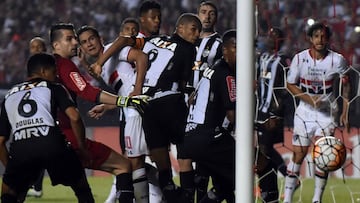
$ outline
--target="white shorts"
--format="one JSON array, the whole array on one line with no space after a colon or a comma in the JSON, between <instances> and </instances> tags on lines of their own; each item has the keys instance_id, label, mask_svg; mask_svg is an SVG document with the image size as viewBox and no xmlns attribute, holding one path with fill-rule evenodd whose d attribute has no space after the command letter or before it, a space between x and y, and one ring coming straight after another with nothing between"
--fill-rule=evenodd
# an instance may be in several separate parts
<instances>
[{"instance_id":1,"label":"white shorts","mask_svg":"<svg viewBox=\"0 0 360 203\"><path fill-rule=\"evenodd\" d=\"M332 114L328 114L318 111L309 105L304 103L305 102L300 102L299 106L296 109L294 117L294 126L292 144L296 146L310 146L313 136L326 136L333 135L336 124L334 118Z\"/></svg>"},{"instance_id":2,"label":"white shorts","mask_svg":"<svg viewBox=\"0 0 360 203\"><path fill-rule=\"evenodd\" d=\"M130 107L126 108L123 108L125 116L126 125L125 126L124 134L125 144L125 149L127 157L137 157L143 155L148 155L149 153L145 139L145 135L142 126L142 119L139 113L134 109Z\"/></svg>"}]
</instances>

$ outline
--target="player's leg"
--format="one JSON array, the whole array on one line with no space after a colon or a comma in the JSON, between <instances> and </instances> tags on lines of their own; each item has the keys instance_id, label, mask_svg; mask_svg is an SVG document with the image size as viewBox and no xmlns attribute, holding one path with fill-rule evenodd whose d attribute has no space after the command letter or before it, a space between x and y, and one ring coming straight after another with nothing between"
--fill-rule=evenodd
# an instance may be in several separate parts
<instances>
[{"instance_id":1,"label":"player's leg","mask_svg":"<svg viewBox=\"0 0 360 203\"><path fill-rule=\"evenodd\" d=\"M100 143L92 142L91 152L93 155L94 160L91 168L100 170L108 172L116 176L116 185L118 200L125 203L128 202L133 202L134 195L134 191L132 179L132 173L131 164L129 160L115 151L108 147ZM109 151L109 155L108 153L103 154L104 151Z\"/></svg>"},{"instance_id":2,"label":"player's leg","mask_svg":"<svg viewBox=\"0 0 360 203\"><path fill-rule=\"evenodd\" d=\"M285 179L284 203L291 203L292 199L293 193L298 183L298 181L300 173L300 168L303 161L308 151L309 146L299 146L293 145L293 156L288 165L287 166L287 175Z\"/></svg>"},{"instance_id":3,"label":"player's leg","mask_svg":"<svg viewBox=\"0 0 360 203\"><path fill-rule=\"evenodd\" d=\"M316 202L320 203L327 183L328 176L328 172L322 170L316 166L315 169L315 181L314 194L312 200L312 202ZM324 117L319 119L321 119L321 121L320 125L323 126L327 126L327 128L320 128L316 130L315 135L315 140L319 139L320 138L324 136L322 135L329 136L333 136L334 128L335 127L331 124L333 123L333 119L330 117Z\"/></svg>"},{"instance_id":4,"label":"player's leg","mask_svg":"<svg viewBox=\"0 0 360 203\"><path fill-rule=\"evenodd\" d=\"M32 187L28 190L27 195L27 196L40 197L43 195L42 189L44 174L45 174L45 170L44 169Z\"/></svg>"},{"instance_id":5,"label":"player's leg","mask_svg":"<svg viewBox=\"0 0 360 203\"><path fill-rule=\"evenodd\" d=\"M14 190L11 189L6 183L2 182L1 193L1 202L4 203L16 203L18 201L17 196L17 195Z\"/></svg>"},{"instance_id":6,"label":"player's leg","mask_svg":"<svg viewBox=\"0 0 360 203\"><path fill-rule=\"evenodd\" d=\"M183 188L182 201L185 203L192 203L194 202L195 194L195 180L194 182L195 177L195 173L192 166L192 160L190 159L186 159L178 158L178 161L180 169L180 174L179 172L180 179L180 183L182 190Z\"/></svg>"},{"instance_id":7,"label":"player's leg","mask_svg":"<svg viewBox=\"0 0 360 203\"><path fill-rule=\"evenodd\" d=\"M256 153L256 158L255 162L256 166L256 174L258 175L259 183L259 189L260 187L262 201L267 202L277 202L279 194L278 190L277 179L277 172L272 162L271 157L266 155L265 152L266 150L263 149L264 145L260 145L259 149Z\"/></svg>"},{"instance_id":8,"label":"player's leg","mask_svg":"<svg viewBox=\"0 0 360 203\"><path fill-rule=\"evenodd\" d=\"M152 159L155 163L159 171L159 184L165 197L168 202L179 202L180 191L173 181L172 168L169 153L170 140L174 144L183 138L184 134L187 108L183 98L181 95L168 95L168 96L159 98L154 100L151 100L144 116L143 117L143 126L146 137L146 141L148 145Z\"/></svg>"},{"instance_id":9,"label":"player's leg","mask_svg":"<svg viewBox=\"0 0 360 203\"><path fill-rule=\"evenodd\" d=\"M206 171L201 166L201 164L196 164L195 169L195 180L196 196L197 202L199 202L203 196L207 193L208 190L209 176Z\"/></svg>"},{"instance_id":10,"label":"player's leg","mask_svg":"<svg viewBox=\"0 0 360 203\"><path fill-rule=\"evenodd\" d=\"M128 108L124 108L124 112L126 116L126 124L124 133L125 145L125 153L131 163L132 168L132 172L134 191L135 199L137 203L145 203L149 202L149 186L145 166L145 155L149 154L147 146L145 139L145 134L142 128L142 118L139 114L135 109Z\"/></svg>"}]
</instances>

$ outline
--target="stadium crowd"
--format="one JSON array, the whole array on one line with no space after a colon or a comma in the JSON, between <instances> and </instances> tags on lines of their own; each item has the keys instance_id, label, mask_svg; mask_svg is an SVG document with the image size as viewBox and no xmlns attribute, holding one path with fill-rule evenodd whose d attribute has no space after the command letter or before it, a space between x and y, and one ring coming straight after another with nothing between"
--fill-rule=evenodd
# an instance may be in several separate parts
<instances>
[{"instance_id":1,"label":"stadium crowd","mask_svg":"<svg viewBox=\"0 0 360 203\"><path fill-rule=\"evenodd\" d=\"M306 39L305 31L309 26L313 20L326 22L332 28L333 32L331 48L341 53L348 60L349 64L355 67L358 67L360 63L360 9L360 0L354 0L322 1L310 0L306 1L298 0L272 0L268 1L260 0L256 2L258 10L258 35L260 43L260 48L262 47L261 40L266 34L269 27L272 26L278 26L285 30L287 34L284 46L281 48L290 55L304 49L308 46Z\"/></svg>"},{"instance_id":2,"label":"stadium crowd","mask_svg":"<svg viewBox=\"0 0 360 203\"><path fill-rule=\"evenodd\" d=\"M51 25L58 22L71 22L77 27L86 24L97 27L106 44L116 37L119 31L122 20L128 17L137 17L138 6L142 2L139 0L115 0L111 1L89 0L52 0L48 1L38 0L33 1L13 0L0 1L0 84L6 87L11 84L21 81L25 76L24 68L26 59L29 55L28 44L30 39L36 36L41 36L48 39L48 31ZM172 1L161 0L157 1L162 5L162 24L160 34L170 34L174 30L174 26L177 18L181 13L188 12L196 13L197 7L200 1L183 0L181 1ZM236 14L235 7L235 0L214 0L219 9L219 21L217 24L217 29L219 33L223 33L226 29L235 27L235 18Z\"/></svg>"}]
</instances>

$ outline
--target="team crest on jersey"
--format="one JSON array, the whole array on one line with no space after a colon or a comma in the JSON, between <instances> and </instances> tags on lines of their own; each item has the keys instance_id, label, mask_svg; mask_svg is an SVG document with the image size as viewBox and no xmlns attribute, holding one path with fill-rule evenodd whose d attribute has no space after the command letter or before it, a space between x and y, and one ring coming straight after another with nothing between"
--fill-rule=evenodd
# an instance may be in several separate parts
<instances>
[{"instance_id":1,"label":"team crest on jersey","mask_svg":"<svg viewBox=\"0 0 360 203\"><path fill-rule=\"evenodd\" d=\"M210 53L210 52L209 48L207 48L203 51L202 56L203 57L208 57Z\"/></svg>"},{"instance_id":2,"label":"team crest on jersey","mask_svg":"<svg viewBox=\"0 0 360 203\"><path fill-rule=\"evenodd\" d=\"M236 100L236 82L234 77L232 76L227 76L226 79L228 89L229 97L231 102L235 102Z\"/></svg>"},{"instance_id":3,"label":"team crest on jersey","mask_svg":"<svg viewBox=\"0 0 360 203\"><path fill-rule=\"evenodd\" d=\"M83 79L78 72L71 72L70 75L70 77L79 90L82 91L84 90L86 86L86 82Z\"/></svg>"}]
</instances>

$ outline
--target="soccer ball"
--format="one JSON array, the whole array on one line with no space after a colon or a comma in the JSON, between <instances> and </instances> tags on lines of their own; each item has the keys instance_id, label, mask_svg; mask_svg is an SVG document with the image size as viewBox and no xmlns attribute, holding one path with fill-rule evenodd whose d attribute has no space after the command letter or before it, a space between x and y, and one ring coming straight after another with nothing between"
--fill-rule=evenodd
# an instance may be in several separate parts
<instances>
[{"instance_id":1,"label":"soccer ball","mask_svg":"<svg viewBox=\"0 0 360 203\"><path fill-rule=\"evenodd\" d=\"M324 171L334 171L340 168L344 163L346 159L346 149L344 144L338 139L334 137L329 136L325 136L317 140L314 145L312 152L312 157L315 164L318 168Z\"/></svg>"}]
</instances>

